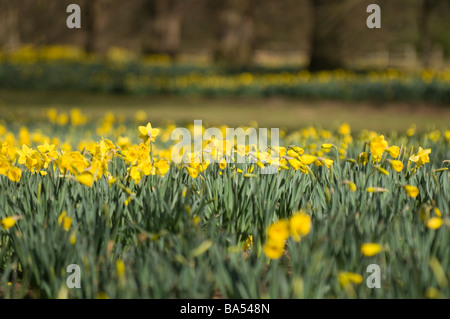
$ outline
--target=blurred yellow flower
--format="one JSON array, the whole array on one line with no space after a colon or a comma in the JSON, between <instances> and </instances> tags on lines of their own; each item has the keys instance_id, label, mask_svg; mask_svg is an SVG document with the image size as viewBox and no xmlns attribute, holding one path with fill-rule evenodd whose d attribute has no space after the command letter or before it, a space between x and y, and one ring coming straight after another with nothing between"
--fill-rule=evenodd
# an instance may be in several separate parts
<instances>
[{"instance_id":1,"label":"blurred yellow flower","mask_svg":"<svg viewBox=\"0 0 450 319\"><path fill-rule=\"evenodd\" d=\"M411 137L412 136L415 134L416 129L416 125L414 124L412 124L407 130L406 132L407 136Z\"/></svg>"},{"instance_id":2,"label":"blurred yellow flower","mask_svg":"<svg viewBox=\"0 0 450 319\"><path fill-rule=\"evenodd\" d=\"M311 226L311 217L303 212L301 211L292 216L289 221L289 230L290 234L293 238L296 241L300 241L301 237L305 236L310 232Z\"/></svg>"},{"instance_id":3,"label":"blurred yellow flower","mask_svg":"<svg viewBox=\"0 0 450 319\"><path fill-rule=\"evenodd\" d=\"M294 170L298 170L303 164L298 160L294 158L295 159L288 159L288 162L290 165Z\"/></svg>"},{"instance_id":4,"label":"blurred yellow flower","mask_svg":"<svg viewBox=\"0 0 450 319\"><path fill-rule=\"evenodd\" d=\"M389 155L395 159L399 156L400 148L400 147L394 145L392 146L391 146L387 148L386 149L386 153L387 151Z\"/></svg>"},{"instance_id":5,"label":"blurred yellow flower","mask_svg":"<svg viewBox=\"0 0 450 319\"><path fill-rule=\"evenodd\" d=\"M252 247L253 245L253 238L251 234L246 240L244 244L243 243L243 247L242 250L244 251Z\"/></svg>"},{"instance_id":6,"label":"blurred yellow flower","mask_svg":"<svg viewBox=\"0 0 450 319\"><path fill-rule=\"evenodd\" d=\"M226 168L227 164L226 160L227 159L223 158L222 159L219 163L219 165L220 169L224 170Z\"/></svg>"},{"instance_id":7,"label":"blurred yellow flower","mask_svg":"<svg viewBox=\"0 0 450 319\"><path fill-rule=\"evenodd\" d=\"M134 119L135 117L136 122L139 123L143 122L147 119L147 115L146 111L142 110L138 110L135 114Z\"/></svg>"},{"instance_id":8,"label":"blurred yellow flower","mask_svg":"<svg viewBox=\"0 0 450 319\"><path fill-rule=\"evenodd\" d=\"M263 248L264 253L268 258L273 259L278 259L283 255L284 251L284 242L280 242L269 238L269 239L265 244Z\"/></svg>"},{"instance_id":9,"label":"blurred yellow flower","mask_svg":"<svg viewBox=\"0 0 450 319\"><path fill-rule=\"evenodd\" d=\"M324 143L326 144L322 144L321 147L321 148L326 149L330 149L334 147L334 145L329 143Z\"/></svg>"},{"instance_id":10,"label":"blurred yellow flower","mask_svg":"<svg viewBox=\"0 0 450 319\"><path fill-rule=\"evenodd\" d=\"M306 154L300 156L300 160L303 164L308 165L314 162L315 160L316 162L317 157L312 155Z\"/></svg>"},{"instance_id":11,"label":"blurred yellow flower","mask_svg":"<svg viewBox=\"0 0 450 319\"><path fill-rule=\"evenodd\" d=\"M369 144L370 148L370 151L374 160L379 162L381 159L382 155L385 151L388 146L388 142L385 140L383 135L381 135L371 140Z\"/></svg>"},{"instance_id":12,"label":"blurred yellow flower","mask_svg":"<svg viewBox=\"0 0 450 319\"><path fill-rule=\"evenodd\" d=\"M357 158L357 163L362 165L365 166L368 162L368 154L365 152L363 152L359 154Z\"/></svg>"},{"instance_id":13,"label":"blurred yellow flower","mask_svg":"<svg viewBox=\"0 0 450 319\"><path fill-rule=\"evenodd\" d=\"M288 221L284 220L280 220L270 225L267 231L267 236L268 234L269 239L279 242L284 242L289 236L289 225Z\"/></svg>"},{"instance_id":14,"label":"blurred yellow flower","mask_svg":"<svg viewBox=\"0 0 450 319\"><path fill-rule=\"evenodd\" d=\"M442 216L441 212L438 207L435 207L434 210L435 214L439 217L443 217Z\"/></svg>"},{"instance_id":15,"label":"blurred yellow flower","mask_svg":"<svg viewBox=\"0 0 450 319\"><path fill-rule=\"evenodd\" d=\"M398 160L391 160L390 163L390 167L391 165L392 169L398 172L401 172L404 166L402 162Z\"/></svg>"},{"instance_id":16,"label":"blurred yellow flower","mask_svg":"<svg viewBox=\"0 0 450 319\"><path fill-rule=\"evenodd\" d=\"M109 299L109 296L104 292L100 291L100 293L99 291L96 297L96 299Z\"/></svg>"},{"instance_id":17,"label":"blurred yellow flower","mask_svg":"<svg viewBox=\"0 0 450 319\"><path fill-rule=\"evenodd\" d=\"M74 231L70 236L70 240L69 238L71 245L74 245L76 242L76 234Z\"/></svg>"},{"instance_id":18,"label":"blurred yellow flower","mask_svg":"<svg viewBox=\"0 0 450 319\"><path fill-rule=\"evenodd\" d=\"M416 162L417 167L421 167L422 165L427 163L430 162L429 155L431 153L431 149L425 149L425 150L421 147L420 146L418 152L414 155L410 156L409 160L413 162Z\"/></svg>"},{"instance_id":19,"label":"blurred yellow flower","mask_svg":"<svg viewBox=\"0 0 450 319\"><path fill-rule=\"evenodd\" d=\"M439 139L441 134L439 130L435 130L431 132L428 135L429 139L434 142L437 142Z\"/></svg>"},{"instance_id":20,"label":"blurred yellow flower","mask_svg":"<svg viewBox=\"0 0 450 319\"><path fill-rule=\"evenodd\" d=\"M348 184L351 191L354 192L357 190L357 187L355 183L351 182L348 183Z\"/></svg>"},{"instance_id":21,"label":"blurred yellow flower","mask_svg":"<svg viewBox=\"0 0 450 319\"><path fill-rule=\"evenodd\" d=\"M49 144L47 140L46 139L43 145L38 145L37 147L40 153L45 153L53 151L55 149L55 145L53 144Z\"/></svg>"},{"instance_id":22,"label":"blurred yellow flower","mask_svg":"<svg viewBox=\"0 0 450 319\"><path fill-rule=\"evenodd\" d=\"M407 193L409 196L414 198L418 196L419 194L419 190L416 186L406 185L405 184L404 188Z\"/></svg>"},{"instance_id":23,"label":"blurred yellow flower","mask_svg":"<svg viewBox=\"0 0 450 319\"><path fill-rule=\"evenodd\" d=\"M70 228L72 223L72 218L68 217L66 211L64 211L59 215L58 220L58 225L64 227L62 228L66 231L69 231Z\"/></svg>"},{"instance_id":24,"label":"blurred yellow flower","mask_svg":"<svg viewBox=\"0 0 450 319\"><path fill-rule=\"evenodd\" d=\"M300 155L302 155L304 153L304 149L301 148L296 146L293 146L291 147L294 152Z\"/></svg>"},{"instance_id":25,"label":"blurred yellow flower","mask_svg":"<svg viewBox=\"0 0 450 319\"><path fill-rule=\"evenodd\" d=\"M450 142L450 130L446 130L444 134L445 138L447 141L448 142Z\"/></svg>"},{"instance_id":26,"label":"blurred yellow flower","mask_svg":"<svg viewBox=\"0 0 450 319\"><path fill-rule=\"evenodd\" d=\"M439 229L442 225L443 224L443 220L439 217L431 217L426 223L426 227L432 229Z\"/></svg>"},{"instance_id":27,"label":"blurred yellow flower","mask_svg":"<svg viewBox=\"0 0 450 319\"><path fill-rule=\"evenodd\" d=\"M10 180L14 182L19 182L21 178L22 174L22 172L20 168L16 167L11 167L8 171L7 175Z\"/></svg>"},{"instance_id":28,"label":"blurred yellow flower","mask_svg":"<svg viewBox=\"0 0 450 319\"><path fill-rule=\"evenodd\" d=\"M120 259L117 259L116 262L116 268L117 274L119 278L124 277L125 273L125 266L124 262Z\"/></svg>"},{"instance_id":29,"label":"blurred yellow flower","mask_svg":"<svg viewBox=\"0 0 450 319\"><path fill-rule=\"evenodd\" d=\"M338 129L338 133L342 135L349 135L351 133L351 129L349 124L348 123L344 123L340 125Z\"/></svg>"},{"instance_id":30,"label":"blurred yellow flower","mask_svg":"<svg viewBox=\"0 0 450 319\"><path fill-rule=\"evenodd\" d=\"M88 172L85 172L81 174L76 176L77 181L84 185L89 186L87 187L92 187L94 178L92 174Z\"/></svg>"},{"instance_id":31,"label":"blurred yellow flower","mask_svg":"<svg viewBox=\"0 0 450 319\"><path fill-rule=\"evenodd\" d=\"M199 171L197 169L189 167L186 167L190 176L193 178L196 178L198 175Z\"/></svg>"},{"instance_id":32,"label":"blurred yellow flower","mask_svg":"<svg viewBox=\"0 0 450 319\"><path fill-rule=\"evenodd\" d=\"M428 287L425 292L425 296L430 299L438 299L443 298L443 296L441 292L437 289L433 287Z\"/></svg>"},{"instance_id":33,"label":"blurred yellow flower","mask_svg":"<svg viewBox=\"0 0 450 319\"><path fill-rule=\"evenodd\" d=\"M341 286L345 287L352 283L357 284L361 284L363 280L363 277L360 275L355 273L349 272L339 272L338 275L338 280L341 285Z\"/></svg>"},{"instance_id":34,"label":"blurred yellow flower","mask_svg":"<svg viewBox=\"0 0 450 319\"><path fill-rule=\"evenodd\" d=\"M369 257L373 256L377 254L382 251L382 246L376 243L363 243L365 244L361 245L361 252L363 255L364 256Z\"/></svg>"},{"instance_id":35,"label":"blurred yellow flower","mask_svg":"<svg viewBox=\"0 0 450 319\"><path fill-rule=\"evenodd\" d=\"M0 223L3 228L7 230L14 226L16 222L16 219L12 217L5 217L7 218L3 218Z\"/></svg>"},{"instance_id":36,"label":"blurred yellow flower","mask_svg":"<svg viewBox=\"0 0 450 319\"><path fill-rule=\"evenodd\" d=\"M375 193L387 192L389 191L385 188L379 187L370 187L366 189L366 192Z\"/></svg>"}]
</instances>

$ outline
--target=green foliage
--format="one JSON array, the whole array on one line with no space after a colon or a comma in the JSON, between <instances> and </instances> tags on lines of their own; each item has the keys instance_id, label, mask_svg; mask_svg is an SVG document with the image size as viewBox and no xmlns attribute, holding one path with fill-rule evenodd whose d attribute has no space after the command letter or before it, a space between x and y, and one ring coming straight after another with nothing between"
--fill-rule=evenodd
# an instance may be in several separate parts
<instances>
[{"instance_id":1,"label":"green foliage","mask_svg":"<svg viewBox=\"0 0 450 319\"><path fill-rule=\"evenodd\" d=\"M128 195L118 183L110 185L105 177L95 181L93 187L87 187L70 178L60 177L57 167L46 176L24 172L18 184L0 175L0 218L18 215L22 217L14 226L7 230L0 228L0 295L4 298L57 298L66 294L70 298L96 298L105 294L111 298L242 298L424 298L429 287L438 289L442 297L449 298L450 234L448 224L450 208L450 176L447 171L435 172L450 155L448 144L444 139L432 143L426 136L409 138L408 145L421 145L432 148L430 160L413 174L393 171L384 159L381 163L389 172L389 177L375 169L371 163L365 166L336 158L331 171L325 166L312 166L310 175L283 168L278 174L264 175L255 167L255 177L246 177L229 164L223 171L216 165L211 165L196 178L191 178L185 170L173 164L165 176L145 176L138 185L124 179L123 184L137 195L126 205ZM298 243L288 238L286 253L278 260L269 260L262 252L267 227L276 220L288 217L303 208L312 218L311 232ZM439 208L446 223L437 230L427 229L418 212L427 206ZM354 295L340 285L337 278L340 271L356 272L364 277L363 283L354 287ZM381 289L369 289L365 284L368 264L378 264L381 268ZM81 268L81 289L66 289L67 269L68 264L78 264ZM366 242L377 242L385 249L374 257L363 257L359 247ZM125 176L126 168L122 157L115 157L109 165L109 172L114 176ZM58 218L64 210L73 222L68 232L58 224ZM401 185L414 184L421 191L417 198L410 198ZM350 144L347 155L355 158L363 148L363 141ZM369 193L365 188L383 186L389 192ZM242 251L243 244L251 234L254 243L248 250ZM125 274L116 270L116 260L124 261ZM355 193L350 191L344 180L354 181L357 187ZM240 164L240 168L245 172L250 164ZM438 276L440 266L447 279ZM393 144L400 141L393 138L388 140Z\"/></svg>"}]
</instances>

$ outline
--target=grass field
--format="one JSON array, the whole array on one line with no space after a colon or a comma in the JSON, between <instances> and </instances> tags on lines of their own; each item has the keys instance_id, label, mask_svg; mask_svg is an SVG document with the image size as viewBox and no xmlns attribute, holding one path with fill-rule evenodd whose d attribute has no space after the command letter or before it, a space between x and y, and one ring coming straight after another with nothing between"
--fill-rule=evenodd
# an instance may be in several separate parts
<instances>
[{"instance_id":1,"label":"grass field","mask_svg":"<svg viewBox=\"0 0 450 319\"><path fill-rule=\"evenodd\" d=\"M309 125L321 126L325 128L338 125L343 122L349 123L354 130L369 129L387 133L392 130L405 131L412 123L416 124L418 131L430 130L434 128L446 129L450 120L450 109L446 106L420 103L412 104L388 102L384 103L368 102L355 102L304 100L277 98L266 99L260 98L249 99L243 98L213 99L189 97L162 97L103 94L72 92L0 91L0 109L5 112L12 110L26 114L38 114L44 109L52 107L62 110L67 110L74 107L79 108L85 113L95 116L103 116L105 112L110 111L131 116L138 110L145 110L150 120L155 123L161 123L167 120L172 120L178 123L193 123L193 119L201 119L205 122L213 124L226 124L233 127L247 125L252 121L256 121L260 127L277 127L291 129Z\"/></svg>"}]
</instances>

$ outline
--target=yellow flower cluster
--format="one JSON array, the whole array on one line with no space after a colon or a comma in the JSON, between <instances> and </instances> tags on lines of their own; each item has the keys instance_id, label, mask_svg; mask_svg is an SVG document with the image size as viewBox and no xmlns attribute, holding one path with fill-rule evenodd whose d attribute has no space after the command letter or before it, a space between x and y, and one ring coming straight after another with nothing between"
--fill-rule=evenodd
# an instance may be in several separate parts
<instances>
[{"instance_id":1,"label":"yellow flower cluster","mask_svg":"<svg viewBox=\"0 0 450 319\"><path fill-rule=\"evenodd\" d=\"M279 259L283 254L286 240L291 236L297 242L309 233L311 228L311 217L303 211L300 211L292 215L289 220L280 220L270 225L267 230L267 240L263 248L265 255L271 259Z\"/></svg>"}]
</instances>

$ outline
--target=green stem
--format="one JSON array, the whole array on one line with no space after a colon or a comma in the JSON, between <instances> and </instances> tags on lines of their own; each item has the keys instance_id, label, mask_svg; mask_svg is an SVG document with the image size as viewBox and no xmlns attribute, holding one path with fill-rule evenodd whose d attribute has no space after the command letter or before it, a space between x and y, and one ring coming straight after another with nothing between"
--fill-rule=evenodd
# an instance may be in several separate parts
<instances>
[{"instance_id":1,"label":"green stem","mask_svg":"<svg viewBox=\"0 0 450 319\"><path fill-rule=\"evenodd\" d=\"M153 151L152 142L150 139L150 157L152 165L154 163L153 156Z\"/></svg>"}]
</instances>

